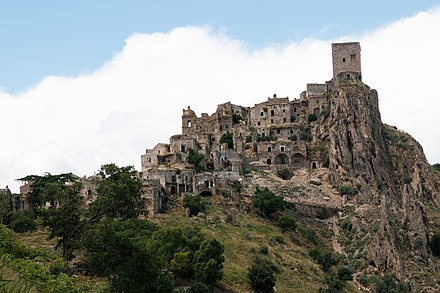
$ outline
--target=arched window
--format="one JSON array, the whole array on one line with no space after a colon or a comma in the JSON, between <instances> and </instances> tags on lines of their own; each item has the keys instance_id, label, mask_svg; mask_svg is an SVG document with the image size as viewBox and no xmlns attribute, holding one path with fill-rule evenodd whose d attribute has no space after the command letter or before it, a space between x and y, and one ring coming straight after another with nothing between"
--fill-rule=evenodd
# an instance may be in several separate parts
<instances>
[{"instance_id":1,"label":"arched window","mask_svg":"<svg viewBox=\"0 0 440 293\"><path fill-rule=\"evenodd\" d=\"M192 121L188 120L187 125L187 127L191 127L191 122Z\"/></svg>"}]
</instances>

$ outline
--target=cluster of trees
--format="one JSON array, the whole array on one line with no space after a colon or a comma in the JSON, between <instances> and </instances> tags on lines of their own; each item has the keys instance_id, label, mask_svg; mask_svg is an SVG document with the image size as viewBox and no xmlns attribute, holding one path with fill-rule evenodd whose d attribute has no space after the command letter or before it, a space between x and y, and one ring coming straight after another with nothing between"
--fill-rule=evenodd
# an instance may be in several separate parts
<instances>
[{"instance_id":1,"label":"cluster of trees","mask_svg":"<svg viewBox=\"0 0 440 293\"><path fill-rule=\"evenodd\" d=\"M144 203L141 196L141 182L133 166L123 167L109 164L101 167L97 177L97 199L86 209L81 205L80 184L76 176L70 174L35 176L33 175L20 179L31 183L32 189L29 198L32 208L32 217L41 219L42 224L48 228L51 237L58 240L57 245L62 251L63 260L66 264L75 257L76 252L81 251L84 261L79 265L90 274L107 277L109 281L110 290L114 292L172 292L174 283L173 279L176 274L194 281L194 286L205 286L209 288L222 278L223 258L224 247L214 239L208 238L191 228L162 228L138 217L144 212Z\"/></svg>"}]
</instances>

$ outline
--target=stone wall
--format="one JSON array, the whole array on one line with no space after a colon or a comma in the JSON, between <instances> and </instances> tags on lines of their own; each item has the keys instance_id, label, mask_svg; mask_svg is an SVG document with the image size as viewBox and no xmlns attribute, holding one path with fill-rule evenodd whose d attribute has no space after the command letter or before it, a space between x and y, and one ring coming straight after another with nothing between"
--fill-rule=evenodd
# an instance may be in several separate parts
<instances>
[{"instance_id":1,"label":"stone wall","mask_svg":"<svg viewBox=\"0 0 440 293\"><path fill-rule=\"evenodd\" d=\"M361 75L361 50L359 42L353 42L349 43L333 43L332 46L333 75L334 79L341 73L348 72L352 72Z\"/></svg>"}]
</instances>

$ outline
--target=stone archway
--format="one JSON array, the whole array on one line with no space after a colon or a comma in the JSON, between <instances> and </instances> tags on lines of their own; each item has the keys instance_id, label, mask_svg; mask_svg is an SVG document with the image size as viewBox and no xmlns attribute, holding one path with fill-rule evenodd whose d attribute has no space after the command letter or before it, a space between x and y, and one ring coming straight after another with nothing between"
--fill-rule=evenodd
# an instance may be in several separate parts
<instances>
[{"instance_id":1,"label":"stone archway","mask_svg":"<svg viewBox=\"0 0 440 293\"><path fill-rule=\"evenodd\" d=\"M208 190L205 190L203 191L199 194L203 197L207 197L212 196L212 192Z\"/></svg>"},{"instance_id":2,"label":"stone archway","mask_svg":"<svg viewBox=\"0 0 440 293\"><path fill-rule=\"evenodd\" d=\"M287 156L288 155L282 154L280 154L275 157L275 164L286 165L284 164L289 164L289 160Z\"/></svg>"},{"instance_id":3,"label":"stone archway","mask_svg":"<svg viewBox=\"0 0 440 293\"><path fill-rule=\"evenodd\" d=\"M295 153L292 157L292 166L295 168L303 168L305 165L305 159L303 155L299 153Z\"/></svg>"}]
</instances>

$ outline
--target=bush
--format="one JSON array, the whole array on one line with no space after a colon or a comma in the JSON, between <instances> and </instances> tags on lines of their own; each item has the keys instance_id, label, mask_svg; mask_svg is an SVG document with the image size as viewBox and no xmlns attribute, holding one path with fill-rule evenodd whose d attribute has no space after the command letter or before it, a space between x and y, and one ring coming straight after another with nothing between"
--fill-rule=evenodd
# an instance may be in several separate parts
<instances>
[{"instance_id":1,"label":"bush","mask_svg":"<svg viewBox=\"0 0 440 293\"><path fill-rule=\"evenodd\" d=\"M326 249L322 248L317 248L310 251L309 254L314 260L317 263L321 265L322 269L326 272L328 272L330 268L331 267L336 264L337 264L337 261L332 252Z\"/></svg>"},{"instance_id":2,"label":"bush","mask_svg":"<svg viewBox=\"0 0 440 293\"><path fill-rule=\"evenodd\" d=\"M211 293L212 291L211 287L203 283L195 281L191 283L191 286L189 290L190 293Z\"/></svg>"},{"instance_id":3,"label":"bush","mask_svg":"<svg viewBox=\"0 0 440 293\"><path fill-rule=\"evenodd\" d=\"M277 222L277 225L282 228L282 232L284 233L289 230L292 231L294 231L295 230L297 226L295 221L293 218L293 217L287 215L284 215L280 216Z\"/></svg>"},{"instance_id":4,"label":"bush","mask_svg":"<svg viewBox=\"0 0 440 293\"><path fill-rule=\"evenodd\" d=\"M408 290L403 283L397 282L394 280L393 276L389 273L385 273L385 274L382 278L377 280L375 286L375 292L378 293L402 293L409 292Z\"/></svg>"},{"instance_id":5,"label":"bush","mask_svg":"<svg viewBox=\"0 0 440 293\"><path fill-rule=\"evenodd\" d=\"M429 243L429 245L434 256L440 256L440 233L438 232L436 232L432 237Z\"/></svg>"},{"instance_id":6,"label":"bush","mask_svg":"<svg viewBox=\"0 0 440 293\"><path fill-rule=\"evenodd\" d=\"M270 293L274 292L274 287L276 283L276 278L274 272L272 268L268 263L262 262L256 262L249 268L248 275L249 283L254 292L259 293Z\"/></svg>"},{"instance_id":7,"label":"bush","mask_svg":"<svg viewBox=\"0 0 440 293\"><path fill-rule=\"evenodd\" d=\"M292 177L290 172L288 168L280 168L282 169L278 169L277 172L278 177L279 177L284 180L288 180Z\"/></svg>"},{"instance_id":8,"label":"bush","mask_svg":"<svg viewBox=\"0 0 440 293\"><path fill-rule=\"evenodd\" d=\"M308 117L308 121L311 122L316 121L317 120L317 116L314 114L309 114Z\"/></svg>"},{"instance_id":9,"label":"bush","mask_svg":"<svg viewBox=\"0 0 440 293\"><path fill-rule=\"evenodd\" d=\"M243 120L243 118L238 114L234 113L232 117L232 119L234 124L238 124L239 122Z\"/></svg>"},{"instance_id":10,"label":"bush","mask_svg":"<svg viewBox=\"0 0 440 293\"><path fill-rule=\"evenodd\" d=\"M352 224L349 218L345 218L341 220L340 227L345 231L351 231L352 229Z\"/></svg>"},{"instance_id":11,"label":"bush","mask_svg":"<svg viewBox=\"0 0 440 293\"><path fill-rule=\"evenodd\" d=\"M267 217L269 215L274 212L279 211L284 209L284 201L282 197L277 196L266 187L262 189L257 187L252 199L253 205L256 209L257 208L262 215Z\"/></svg>"},{"instance_id":12,"label":"bush","mask_svg":"<svg viewBox=\"0 0 440 293\"><path fill-rule=\"evenodd\" d=\"M31 213L14 212L13 214L12 212L12 217L11 221L8 226L13 230L18 233L22 233L27 232L34 231L36 230L36 226L35 222Z\"/></svg>"},{"instance_id":13,"label":"bush","mask_svg":"<svg viewBox=\"0 0 440 293\"><path fill-rule=\"evenodd\" d=\"M200 212L202 212L206 209L205 203L203 199L200 195L192 196L194 195L185 195L184 199L183 200L183 207L185 208L189 208L190 212L189 216L196 215Z\"/></svg>"},{"instance_id":14,"label":"bush","mask_svg":"<svg viewBox=\"0 0 440 293\"><path fill-rule=\"evenodd\" d=\"M201 170L201 166L200 164L203 159L204 159L204 155L197 152L192 149L189 149L188 152L187 161L188 163L193 165L197 172Z\"/></svg>"},{"instance_id":15,"label":"bush","mask_svg":"<svg viewBox=\"0 0 440 293\"><path fill-rule=\"evenodd\" d=\"M221 135L220 143L226 143L228 145L228 149L233 149L234 146L233 141L233 137L232 133L225 133Z\"/></svg>"},{"instance_id":16,"label":"bush","mask_svg":"<svg viewBox=\"0 0 440 293\"><path fill-rule=\"evenodd\" d=\"M349 268L345 266L338 268L338 278L341 280L348 281L353 280L352 270Z\"/></svg>"},{"instance_id":17,"label":"bush","mask_svg":"<svg viewBox=\"0 0 440 293\"><path fill-rule=\"evenodd\" d=\"M342 185L340 186L339 186L338 190L341 195L356 195L358 193L358 189L354 186L348 185Z\"/></svg>"}]
</instances>

